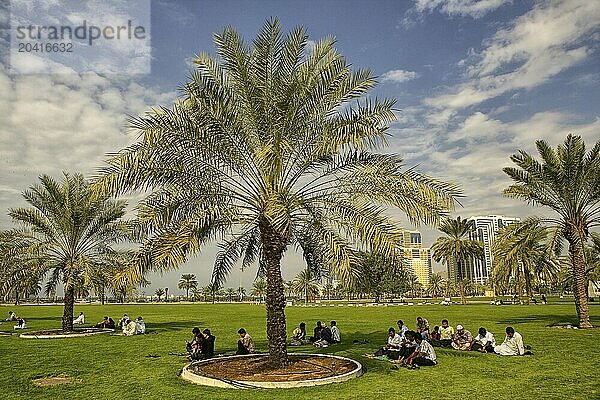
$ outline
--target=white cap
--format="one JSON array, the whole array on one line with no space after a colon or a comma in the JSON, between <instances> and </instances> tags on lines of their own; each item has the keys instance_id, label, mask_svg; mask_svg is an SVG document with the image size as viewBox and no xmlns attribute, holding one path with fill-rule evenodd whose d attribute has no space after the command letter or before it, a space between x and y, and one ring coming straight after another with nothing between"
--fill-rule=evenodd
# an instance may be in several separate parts
<instances>
[{"instance_id":1,"label":"white cap","mask_svg":"<svg viewBox=\"0 0 600 400\"><path fill-rule=\"evenodd\" d=\"M465 328L463 326L459 324L459 325L456 326L456 330L461 330Z\"/></svg>"}]
</instances>

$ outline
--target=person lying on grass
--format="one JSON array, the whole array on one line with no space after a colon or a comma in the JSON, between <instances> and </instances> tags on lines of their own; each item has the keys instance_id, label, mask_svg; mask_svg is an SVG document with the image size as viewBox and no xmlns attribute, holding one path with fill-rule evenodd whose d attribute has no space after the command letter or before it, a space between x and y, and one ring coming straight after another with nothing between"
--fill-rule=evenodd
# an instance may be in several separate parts
<instances>
[{"instance_id":1,"label":"person lying on grass","mask_svg":"<svg viewBox=\"0 0 600 400\"><path fill-rule=\"evenodd\" d=\"M239 337L238 342L238 348L236 354L241 355L249 354L254 352L254 345L253 341L251 337L243 327L238 330Z\"/></svg>"},{"instance_id":2,"label":"person lying on grass","mask_svg":"<svg viewBox=\"0 0 600 400\"><path fill-rule=\"evenodd\" d=\"M404 360L398 360L397 362L401 363L407 367L413 369L417 369L422 366L435 366L437 363L437 359L435 351L433 347L429 342L423 339L421 335L417 334L414 336L417 346L413 353Z\"/></svg>"},{"instance_id":3,"label":"person lying on grass","mask_svg":"<svg viewBox=\"0 0 600 400\"><path fill-rule=\"evenodd\" d=\"M8 316L9 317L4 320L8 322L11 321L16 321L17 317L15 312L11 311L9 311Z\"/></svg>"},{"instance_id":4,"label":"person lying on grass","mask_svg":"<svg viewBox=\"0 0 600 400\"><path fill-rule=\"evenodd\" d=\"M508 356L523 355L525 354L525 350L522 336L517 332L515 332L514 328L509 325L506 329L506 336L504 342L494 348L494 352L499 355Z\"/></svg>"},{"instance_id":5,"label":"person lying on grass","mask_svg":"<svg viewBox=\"0 0 600 400\"><path fill-rule=\"evenodd\" d=\"M452 346L455 350L466 351L470 350L471 346L473 342L473 338L472 334L461 325L459 324L456 328L456 333L452 342Z\"/></svg>"},{"instance_id":6,"label":"person lying on grass","mask_svg":"<svg viewBox=\"0 0 600 400\"><path fill-rule=\"evenodd\" d=\"M494 353L494 348L496 344L494 336L492 333L487 331L484 327L480 327L477 335L474 339L473 343L471 347L471 350L480 352L485 353Z\"/></svg>"}]
</instances>

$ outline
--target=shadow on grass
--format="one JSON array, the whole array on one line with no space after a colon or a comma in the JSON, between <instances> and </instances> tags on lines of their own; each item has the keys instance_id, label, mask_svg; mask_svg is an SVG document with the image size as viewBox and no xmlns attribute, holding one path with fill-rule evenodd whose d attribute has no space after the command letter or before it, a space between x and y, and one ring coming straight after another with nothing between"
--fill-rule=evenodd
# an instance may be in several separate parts
<instances>
[{"instance_id":1,"label":"shadow on grass","mask_svg":"<svg viewBox=\"0 0 600 400\"><path fill-rule=\"evenodd\" d=\"M532 315L524 316L517 317L507 318L497 321L502 324L513 325L518 324L540 322L547 326L555 325L560 324L565 324L578 325L579 321L575 314L571 316L561 315L536 314ZM597 326L600 322L600 316L590 316L590 321L593 325Z\"/></svg>"}]
</instances>

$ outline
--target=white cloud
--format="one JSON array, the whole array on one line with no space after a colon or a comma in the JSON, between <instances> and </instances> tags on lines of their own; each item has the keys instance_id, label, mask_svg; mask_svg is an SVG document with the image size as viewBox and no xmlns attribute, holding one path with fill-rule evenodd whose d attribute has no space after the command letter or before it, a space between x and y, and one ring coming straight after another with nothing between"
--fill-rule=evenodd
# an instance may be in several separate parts
<instances>
[{"instance_id":1,"label":"white cloud","mask_svg":"<svg viewBox=\"0 0 600 400\"><path fill-rule=\"evenodd\" d=\"M460 200L464 207L458 209L456 214L464 216L499 214L522 217L544 213L543 209L528 207L521 201L506 198L502 196L502 190L512 183L509 177L503 173L502 168L513 165L509 157L520 150L524 150L539 158L534 142L539 139L546 140L553 148L563 142L568 133L580 135L586 143L589 150L599 139L600 125L600 116L592 121L564 112L548 111L537 113L529 117L515 121L503 121L481 112L475 112L453 127L432 125L424 126L419 124L394 126L390 129L392 150L406 156L406 166L418 165L419 170L440 179L449 180L459 183L466 197ZM434 110L414 110L419 114L411 119L427 121L430 114L435 114ZM437 236L437 232L431 232L429 244Z\"/></svg>"},{"instance_id":2,"label":"white cloud","mask_svg":"<svg viewBox=\"0 0 600 400\"><path fill-rule=\"evenodd\" d=\"M125 135L127 114L137 115L147 110L149 105L169 104L174 97L174 93L164 93L127 81L114 81L95 74L8 76L0 71L0 106L3 111L0 115L0 159L3 165L0 205L0 222L7 221L6 210L22 203L20 192L36 182L38 175L43 173L59 177L61 171L93 173L101 166L108 152L114 152L129 144L136 137Z\"/></svg>"},{"instance_id":3,"label":"white cloud","mask_svg":"<svg viewBox=\"0 0 600 400\"><path fill-rule=\"evenodd\" d=\"M450 15L470 16L474 18L479 18L496 9L512 1L508 0L417 0L415 6L416 10L419 12L431 12L439 8L439 12Z\"/></svg>"},{"instance_id":4,"label":"white cloud","mask_svg":"<svg viewBox=\"0 0 600 400\"><path fill-rule=\"evenodd\" d=\"M424 103L432 107L462 109L515 90L533 88L547 82L554 76L587 58L592 50L593 41L588 42L589 36L600 28L600 3L583 0L566 0L537 6L532 10L519 18L509 27L500 30L492 37L484 43L485 47L479 56L479 60L467 68L467 81L452 88L447 92L431 98L425 99Z\"/></svg>"},{"instance_id":5,"label":"white cloud","mask_svg":"<svg viewBox=\"0 0 600 400\"><path fill-rule=\"evenodd\" d=\"M388 81L398 83L400 83L415 79L419 77L418 73L413 71L399 70L390 70L381 76L383 82Z\"/></svg>"}]
</instances>

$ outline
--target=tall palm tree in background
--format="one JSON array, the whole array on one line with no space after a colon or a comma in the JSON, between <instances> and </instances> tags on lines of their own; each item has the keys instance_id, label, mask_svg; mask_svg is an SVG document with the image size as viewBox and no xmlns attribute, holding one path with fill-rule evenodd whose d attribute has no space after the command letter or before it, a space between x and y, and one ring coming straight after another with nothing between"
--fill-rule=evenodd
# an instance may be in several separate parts
<instances>
[{"instance_id":1,"label":"tall palm tree in background","mask_svg":"<svg viewBox=\"0 0 600 400\"><path fill-rule=\"evenodd\" d=\"M304 297L305 303L309 302L311 297L313 297L317 295L319 291L318 284L317 280L313 278L308 269L304 269L294 278L293 283L294 292L299 295Z\"/></svg>"},{"instance_id":2,"label":"tall palm tree in background","mask_svg":"<svg viewBox=\"0 0 600 400\"><path fill-rule=\"evenodd\" d=\"M590 236L590 230L600 224L600 140L588 153L581 137L569 134L563 143L554 149L546 142L542 140L535 141L541 160L522 150L510 157L516 167L507 167L502 170L516 182L504 190L504 196L523 199L530 204L546 207L558 214L558 218L549 218L550 223L559 226L564 237L568 241L573 279L573 292L580 328L592 328L589 317L588 295L587 264L585 257L585 246Z\"/></svg>"},{"instance_id":3,"label":"tall palm tree in background","mask_svg":"<svg viewBox=\"0 0 600 400\"><path fill-rule=\"evenodd\" d=\"M429 281L429 285L428 286L427 291L431 296L436 297L440 295L443 291L444 281L441 275L439 274L432 274Z\"/></svg>"},{"instance_id":4,"label":"tall palm tree in background","mask_svg":"<svg viewBox=\"0 0 600 400\"><path fill-rule=\"evenodd\" d=\"M220 284L217 282L212 282L203 288L203 292L205 299L206 302L209 296L211 299L212 304L214 304L218 295L220 294L221 288Z\"/></svg>"},{"instance_id":5,"label":"tall palm tree in background","mask_svg":"<svg viewBox=\"0 0 600 400\"><path fill-rule=\"evenodd\" d=\"M155 294L158 298L158 302L160 302L162 296L165 295L165 290L163 288L159 288L155 290Z\"/></svg>"},{"instance_id":6,"label":"tall palm tree in background","mask_svg":"<svg viewBox=\"0 0 600 400\"><path fill-rule=\"evenodd\" d=\"M225 292L225 294L228 298L229 302L232 302L234 297L236 293L236 290L233 288L227 288Z\"/></svg>"},{"instance_id":7,"label":"tall palm tree in background","mask_svg":"<svg viewBox=\"0 0 600 400\"><path fill-rule=\"evenodd\" d=\"M408 287L411 294L411 298L414 299L415 297L419 297L423 289L423 285L419 281L417 276L411 273L409 273L407 277L408 279Z\"/></svg>"},{"instance_id":8,"label":"tall palm tree in background","mask_svg":"<svg viewBox=\"0 0 600 400\"><path fill-rule=\"evenodd\" d=\"M58 182L45 174L40 177L40 183L23 192L24 198L31 207L11 209L9 215L13 221L22 227L11 232L18 241L25 244L23 257L27 264L42 274L50 272L46 286L46 293L53 292L60 281L64 286L64 309L62 321L62 331L73 331L73 310L76 282L82 281L89 286L93 277L98 275L99 271L115 263L121 255L110 246L116 243L131 239L129 225L121 219L125 212L126 203L93 193L88 183L81 174L70 175L65 173L62 181ZM27 267L17 274L27 275Z\"/></svg>"},{"instance_id":9,"label":"tall palm tree in background","mask_svg":"<svg viewBox=\"0 0 600 400\"><path fill-rule=\"evenodd\" d=\"M448 280L460 280L468 277L468 261L474 258L483 258L484 252L484 247L482 242L470 239L470 235L474 232L475 229L473 221L462 219L460 216L455 219L449 218L444 221L438 229L447 235L446 237L439 237L431 247L433 258L436 262L443 262L448 266L453 265L455 269L455 276L448 276Z\"/></svg>"},{"instance_id":10,"label":"tall palm tree in background","mask_svg":"<svg viewBox=\"0 0 600 400\"><path fill-rule=\"evenodd\" d=\"M322 290L327 300L331 300L331 297L334 291L334 287L332 283L331 282L327 282L324 286L323 284Z\"/></svg>"},{"instance_id":11,"label":"tall palm tree in background","mask_svg":"<svg viewBox=\"0 0 600 400\"><path fill-rule=\"evenodd\" d=\"M237 288L237 293L239 297L239 301L242 302L246 294L246 289L243 287L241 286Z\"/></svg>"},{"instance_id":12,"label":"tall palm tree in background","mask_svg":"<svg viewBox=\"0 0 600 400\"><path fill-rule=\"evenodd\" d=\"M284 290L287 298L293 297L291 296L295 294L294 284L293 280L288 281L284 282Z\"/></svg>"},{"instance_id":13,"label":"tall palm tree in background","mask_svg":"<svg viewBox=\"0 0 600 400\"><path fill-rule=\"evenodd\" d=\"M517 287L517 294L521 295L524 288L527 304L532 297L534 286L541 281L549 281L554 279L559 269L560 244L558 230L552 230L542 225L541 220L533 216L523 221L513 223L499 230L492 246L492 251L494 259L494 267L493 276L497 284L506 287L512 283Z\"/></svg>"},{"instance_id":14,"label":"tall palm tree in background","mask_svg":"<svg viewBox=\"0 0 600 400\"><path fill-rule=\"evenodd\" d=\"M25 257L28 246L27 242L16 237L12 231L0 231L0 297L6 302L10 297L14 297L15 304L20 304L21 296L25 301L32 295L37 295L41 290L41 283L43 276L40 269L35 264L35 260L28 262L27 257Z\"/></svg>"},{"instance_id":15,"label":"tall palm tree in background","mask_svg":"<svg viewBox=\"0 0 600 400\"><path fill-rule=\"evenodd\" d=\"M232 27L214 35L218 58L202 53L194 58L195 69L183 87L183 96L170 108L156 108L146 115L131 120L131 127L140 134L140 141L116 154L98 179L98 190L114 194L143 190L152 192L139 206L139 220L148 235L134 276L152 269L173 270L210 241L226 236L215 262L212 279L222 283L240 258L243 268L259 261L259 276L266 276L267 332L270 365L278 368L287 362L284 286L281 271L281 259L288 246L297 246L310 253L336 278L351 279L355 245L386 254L396 253L401 241L396 222L386 213L392 207L404 212L412 223L436 223L452 209L459 191L456 185L442 182L405 167L402 157L391 154L378 154L373 152L384 145L389 122L394 119L393 100L359 99L377 84L370 70L352 70L343 56L335 48L335 38L325 38L310 48L305 28L299 27L284 36L277 19L265 23L250 47Z\"/></svg>"},{"instance_id":16,"label":"tall palm tree in background","mask_svg":"<svg viewBox=\"0 0 600 400\"><path fill-rule=\"evenodd\" d=\"M466 304L466 296L471 294L474 290L474 286L472 282L467 278L463 278L457 283L456 288L461 298L461 304Z\"/></svg>"},{"instance_id":17,"label":"tall palm tree in background","mask_svg":"<svg viewBox=\"0 0 600 400\"><path fill-rule=\"evenodd\" d=\"M267 285L266 281L262 279L257 279L259 280L254 281L252 287L251 295L259 298L259 303L262 302L265 297L267 293Z\"/></svg>"},{"instance_id":18,"label":"tall palm tree in background","mask_svg":"<svg viewBox=\"0 0 600 400\"><path fill-rule=\"evenodd\" d=\"M201 288L195 287L197 288L195 288L191 290L192 298L195 301L197 301L203 297L203 293Z\"/></svg>"},{"instance_id":19,"label":"tall palm tree in background","mask_svg":"<svg viewBox=\"0 0 600 400\"><path fill-rule=\"evenodd\" d=\"M186 291L186 299L190 300L189 299L189 290L197 288L198 284L195 274L182 274L182 275L178 283L178 288Z\"/></svg>"}]
</instances>

